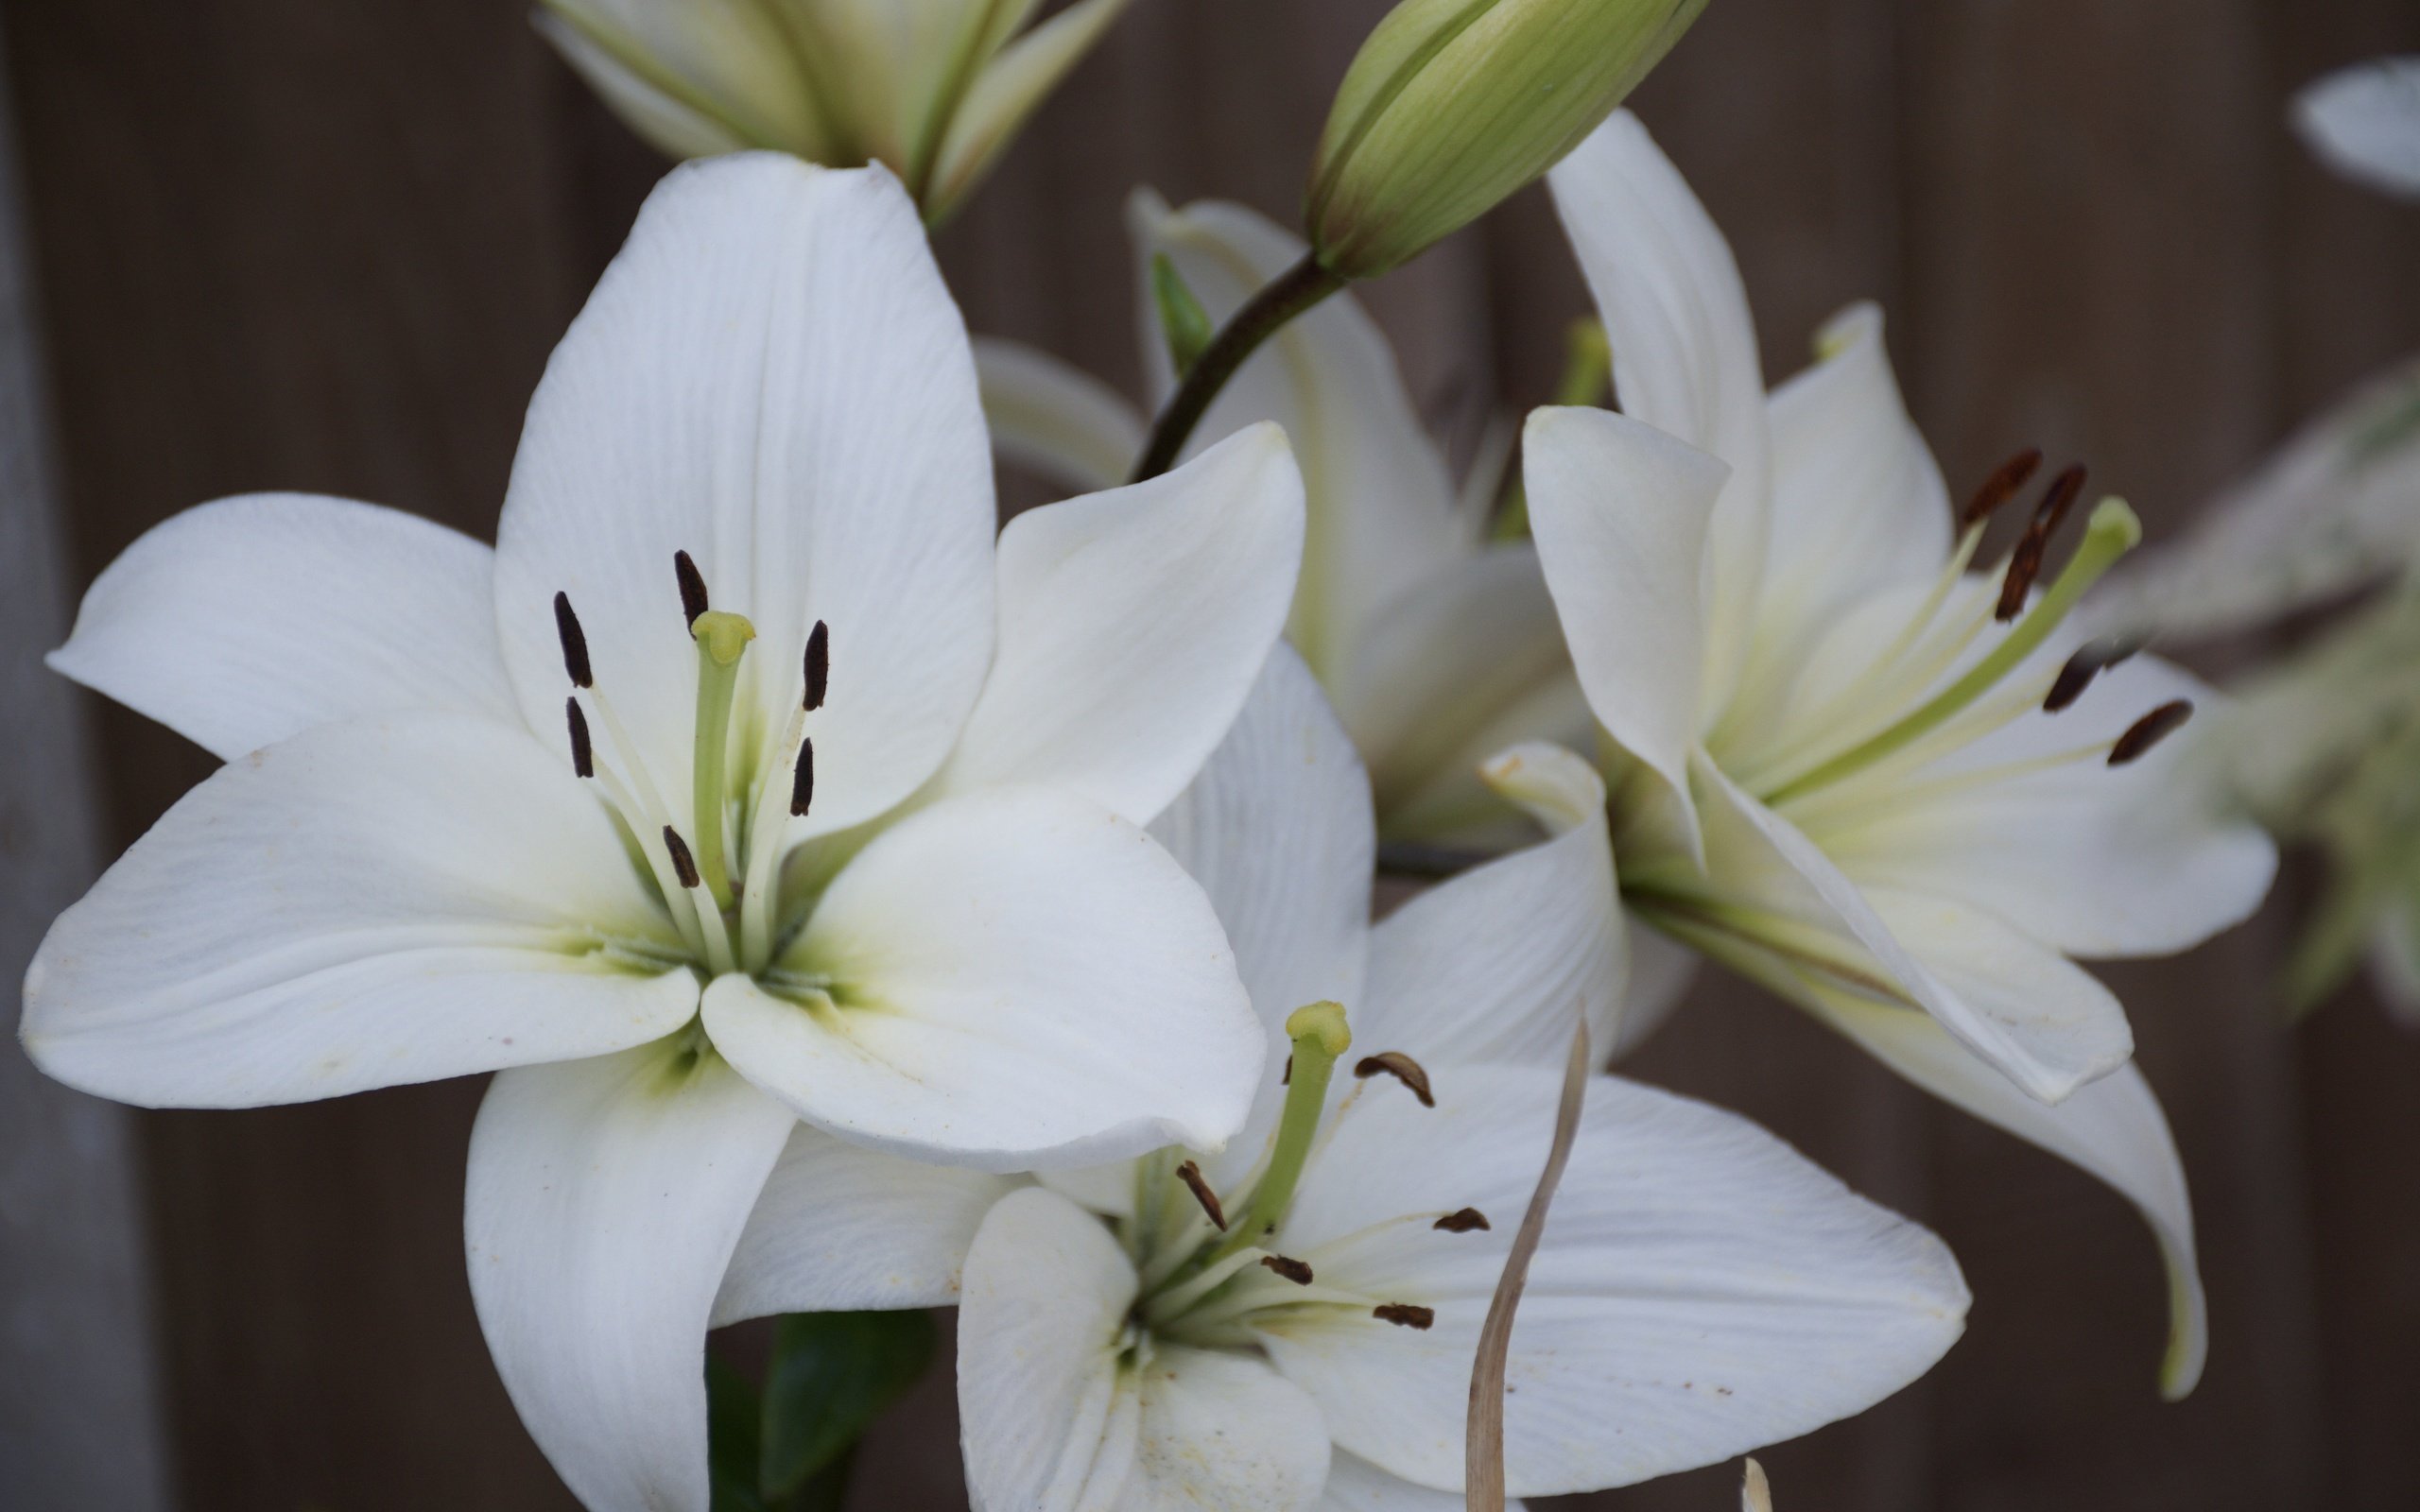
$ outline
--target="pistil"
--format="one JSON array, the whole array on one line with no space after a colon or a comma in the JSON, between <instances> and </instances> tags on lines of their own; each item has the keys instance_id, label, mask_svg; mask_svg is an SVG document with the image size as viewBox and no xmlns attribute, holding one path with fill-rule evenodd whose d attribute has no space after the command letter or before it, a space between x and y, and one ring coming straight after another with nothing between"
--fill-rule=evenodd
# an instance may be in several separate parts
<instances>
[{"instance_id":1,"label":"pistil","mask_svg":"<svg viewBox=\"0 0 2420 1512\"><path fill-rule=\"evenodd\" d=\"M736 614L708 610L696 614L691 629L700 656L693 770L693 816L698 870L718 911L732 908L734 896L728 867L726 840L729 784L726 767L731 717L740 663L756 630L747 619Z\"/></svg>"},{"instance_id":2,"label":"pistil","mask_svg":"<svg viewBox=\"0 0 2420 1512\"><path fill-rule=\"evenodd\" d=\"M1292 1045L1291 1070L1279 1128L1268 1168L1254 1186L1243 1217L1229 1228L1226 1237L1208 1251L1200 1263L1210 1268L1272 1233L1288 1210L1305 1163L1325 1105L1326 1093L1336 1063L1352 1043L1344 1008L1334 1002L1321 1002L1294 1011L1285 1025Z\"/></svg>"}]
</instances>

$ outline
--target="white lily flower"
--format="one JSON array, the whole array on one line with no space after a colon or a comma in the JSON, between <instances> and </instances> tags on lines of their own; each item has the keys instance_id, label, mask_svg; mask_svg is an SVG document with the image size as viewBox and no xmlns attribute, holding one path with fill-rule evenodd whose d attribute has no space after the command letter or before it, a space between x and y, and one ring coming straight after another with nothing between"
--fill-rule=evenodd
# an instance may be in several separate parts
<instances>
[{"instance_id":1,"label":"white lily flower","mask_svg":"<svg viewBox=\"0 0 2420 1512\"><path fill-rule=\"evenodd\" d=\"M2173 780L2177 747L2146 751L2206 689L2149 657L2117 661L2062 620L2084 587L2135 539L2132 516L2113 501L2094 512L2080 548L2045 592L2026 581L2082 476L2056 484L2005 581L1965 572L1979 543L1979 521L1957 536L1940 472L1904 410L1871 307L1853 309L1824 332L1817 367L1767 397L1743 290L1720 233L1635 119L1618 115L1553 173L1550 182L1607 323L1622 412L1542 409L1529 422L1525 458L1533 527L1583 687L1606 732L1624 902L1649 922L1811 1007L1927 1089L2100 1174L2141 1206L2157 1229L2178 1286L2167 1389L2189 1390L2204 1349L2188 1209L2166 1125L2129 1062L2132 1038L2118 1001L2070 959L2161 954L2186 948L2251 913L2274 872L2274 849L2255 826L2183 799ZM1979 506L2015 490L2023 469L2003 472Z\"/></svg>"},{"instance_id":2,"label":"white lily flower","mask_svg":"<svg viewBox=\"0 0 2420 1512\"><path fill-rule=\"evenodd\" d=\"M942 220L996 160L1030 114L1120 15L1130 0L1080 0L1028 30L1042 0L543 0L538 27L634 130L670 156L692 159L755 147L784 151L834 166L886 163L906 182L931 222Z\"/></svg>"},{"instance_id":3,"label":"white lily flower","mask_svg":"<svg viewBox=\"0 0 2420 1512\"><path fill-rule=\"evenodd\" d=\"M1490 765L1490 779L1540 817L1553 836L1443 885L1372 929L1364 906L1374 848L1367 782L1349 741L1301 662L1281 650L1235 732L1158 830L1212 892L1275 1043L1292 1050L1284 1085L1271 1074L1249 1135L1217 1157L1172 1151L1009 1192L982 1220L965 1257L959 1323L959 1405L969 1483L976 1507L1444 1512L1461 1504L1465 1416L1478 1332L1552 1132L1574 1006L1608 1030L1623 970L1600 783L1583 761L1548 746L1525 747ZM1512 1490L1535 1496L1619 1485L1720 1459L1865 1408L1928 1368L1960 1333L1967 1295L1938 1239L1866 1203L1740 1118L1610 1077L1597 1077L1511 1347L1507 1438Z\"/></svg>"},{"instance_id":4,"label":"white lily flower","mask_svg":"<svg viewBox=\"0 0 2420 1512\"><path fill-rule=\"evenodd\" d=\"M1255 422L1284 424L1304 468L1310 519L1305 563L1288 637L1320 678L1371 767L1382 832L1391 839L1501 847L1517 841L1523 826L1476 776L1486 758L1522 740L1546 739L1585 747L1594 731L1530 542L1486 539L1505 455L1483 456L1459 487L1418 417L1391 348L1367 314L1349 294L1335 297L1285 328L1239 371L1194 432L1192 455ZM1143 446L1144 421L1121 397L1051 358L1005 342L977 343L995 440L1009 457L1075 488L1102 488L1125 476ZM1150 401L1164 404L1177 380L1150 286L1153 258L1167 255L1216 323L1305 255L1300 238L1240 205L1205 201L1176 212L1145 191L1130 206Z\"/></svg>"},{"instance_id":5,"label":"white lily flower","mask_svg":"<svg viewBox=\"0 0 2420 1512\"><path fill-rule=\"evenodd\" d=\"M2406 198L2420 198L2420 55L2381 58L2335 72L2301 91L2294 102L2293 122L2312 151L2340 174L2385 192Z\"/></svg>"},{"instance_id":6,"label":"white lily flower","mask_svg":"<svg viewBox=\"0 0 2420 1512\"><path fill-rule=\"evenodd\" d=\"M1028 513L998 536L972 353L908 198L880 168L841 173L760 153L675 171L557 352L533 402L493 551L406 514L323 499L264 495L204 507L158 527L100 577L56 666L196 739L230 763L182 801L53 927L26 978L23 1040L39 1064L75 1087L146 1106L251 1107L498 1069L473 1139L466 1219L473 1292L505 1381L541 1446L592 1508L706 1506L702 1334L743 1227L801 1118L829 1137L973 1169L1017 1170L1226 1141L1244 1124L1266 1048L1211 902L1145 829L1219 746L1280 634L1301 545L1301 487L1281 434L1261 427L1157 483Z\"/></svg>"}]
</instances>

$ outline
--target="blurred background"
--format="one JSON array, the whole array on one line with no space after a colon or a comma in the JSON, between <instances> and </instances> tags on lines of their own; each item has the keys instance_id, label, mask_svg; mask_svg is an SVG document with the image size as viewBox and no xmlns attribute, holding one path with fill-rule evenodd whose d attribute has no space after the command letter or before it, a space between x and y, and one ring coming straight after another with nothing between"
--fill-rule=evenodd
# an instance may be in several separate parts
<instances>
[{"instance_id":1,"label":"blurred background","mask_svg":"<svg viewBox=\"0 0 2420 1512\"><path fill-rule=\"evenodd\" d=\"M84 584L145 528L214 495L285 488L371 498L490 536L525 404L544 358L664 165L611 119L531 30L522 0L0 0L9 150L0 159L0 979L13 987L47 919L211 765L199 749L41 671ZM1816 323L1852 298L1881 300L1911 405L1960 489L2022 442L2086 459L2160 534L2352 380L2420 345L2420 214L2328 178L2285 130L2288 96L2326 69L2420 43L2415 0L1719 0L1636 102L1737 245L1776 378L1800 367ZM2306 884L2292 868L2267 915L2187 958L2113 971L2193 1178L2216 1343L2200 1392L2170 1407L2153 1390L2167 1312L2152 1245L2129 1208L2077 1171L1927 1101L1777 1001L1713 979L1628 1069L1758 1118L1863 1191L1939 1228L1965 1264L1977 1298L1969 1334L1935 1374L1876 1412L1766 1455L1783 1506L1875 1512L2413 1506L2420 1458L2420 1045L2356 992L2288 1029L2267 989ZM40 1082L12 1043L0 1050L0 1506L322 1512L571 1507L511 1412L480 1342L462 1273L458 1202L475 1082L263 1112L125 1114ZM1131 387L1138 368L1121 204L1130 186L1237 198L1289 220L1331 90L1386 0L1140 0L940 243L974 329L1034 341ZM1536 192L1366 293L1440 432L1468 447L1490 414L1545 401L1583 292ZM945 1372L875 1437L853 1505L908 1512L961 1508ZM1736 1506L1733 1468L1569 1503L1648 1512Z\"/></svg>"}]
</instances>

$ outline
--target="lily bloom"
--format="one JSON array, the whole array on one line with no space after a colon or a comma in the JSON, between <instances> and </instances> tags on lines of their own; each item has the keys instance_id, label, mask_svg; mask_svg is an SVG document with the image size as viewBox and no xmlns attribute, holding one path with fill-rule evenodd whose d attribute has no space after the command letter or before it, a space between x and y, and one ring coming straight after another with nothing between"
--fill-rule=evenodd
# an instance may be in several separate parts
<instances>
[{"instance_id":1,"label":"lily bloom","mask_svg":"<svg viewBox=\"0 0 2420 1512\"><path fill-rule=\"evenodd\" d=\"M944 219L992 166L1038 106L1101 38L1131 0L1080 0L1030 28L1039 0L543 0L537 26L633 130L671 157L691 159L753 148L781 150L831 166L884 163L900 177L932 223Z\"/></svg>"},{"instance_id":2,"label":"lily bloom","mask_svg":"<svg viewBox=\"0 0 2420 1512\"><path fill-rule=\"evenodd\" d=\"M277 494L231 500L179 516L140 541L95 584L55 666L187 734L225 760L54 925L26 979L23 1041L50 1074L92 1092L147 1106L253 1107L495 1070L471 1144L466 1222L472 1289L501 1374L542 1448L591 1507L706 1507L702 1334L744 1225L798 1124L926 1161L1016 1171L1226 1141L1243 1125L1266 1048L1211 902L1143 826L1183 790L1224 735L1279 636L1301 548L1301 485L1281 434L1259 427L1160 482L1028 513L999 535L972 354L909 201L886 170L833 171L762 153L683 168L666 180L552 360L532 403L493 551L426 522L364 505Z\"/></svg>"},{"instance_id":3,"label":"lily bloom","mask_svg":"<svg viewBox=\"0 0 2420 1512\"><path fill-rule=\"evenodd\" d=\"M2084 480L2073 471L2054 482L2003 571L1971 574L1987 513L2020 491L2033 457L1996 473L1959 523L1936 465L1903 408L1873 308L1854 308L1823 332L1814 369L1767 396L1744 292L1721 234L1634 117L1616 116L1549 179L1611 337L1620 410L1542 409L1529 421L1524 454L1533 530L1581 681L1603 730L1624 903L1647 922L1809 1007L1927 1089L2087 1167L2134 1198L2157 1228L2175 1280L2176 1328L2165 1379L2171 1393L2190 1389L2204 1349L2188 1208L2165 1122L2131 1061L2132 1036L2119 1002L2071 959L2156 954L2187 948L2250 914L2272 880L2275 850L2257 827L2188 799L2165 736L2210 693L2180 670L2065 623L2079 597L2138 537L2131 512L2115 500L2091 510L2071 557L2053 572L2049 553Z\"/></svg>"},{"instance_id":4,"label":"lily bloom","mask_svg":"<svg viewBox=\"0 0 2420 1512\"><path fill-rule=\"evenodd\" d=\"M1518 843L1526 825L1477 776L1480 763L1514 743L1540 738L1585 747L1594 730L1530 541L1489 540L1510 435L1458 483L1420 420L1392 352L1374 321L1348 292L1289 323L1240 369L1193 434L1192 455L1253 423L1273 421L1285 426L1304 468L1309 517L1305 557L1288 637L1319 678L1369 765L1382 833L1390 840L1496 850ZM1122 396L1044 353L989 339L977 345L995 442L1006 456L1072 489L1104 488L1126 476L1144 445L1145 421ZM1149 399L1159 405L1178 381L1150 288L1153 261L1165 255L1216 323L1303 258L1301 239L1248 208L1212 200L1175 210L1146 191L1130 204Z\"/></svg>"},{"instance_id":5,"label":"lily bloom","mask_svg":"<svg viewBox=\"0 0 2420 1512\"><path fill-rule=\"evenodd\" d=\"M1461 1505L1465 1417L1479 1331L1552 1135L1573 1014L1585 1010L1601 1043L1619 1006L1623 960L1600 782L1583 761L1549 746L1522 747L1489 765L1489 780L1544 821L1551 836L1437 887L1372 929L1364 906L1374 847L1366 778L1349 741L1299 661L1281 650L1236 730L1157 830L1217 899L1275 1050L1249 1133L1217 1156L1174 1149L1007 1191L974 1228L958 1291L951 1247L928 1243L926 1300L959 1300L959 1397L969 1484L977 1507L1422 1511ZM1626 1484L1720 1459L1863 1409L1927 1370L1960 1334L1968 1294L1939 1240L1868 1203L1738 1117L1608 1076L1597 1076L1540 1251L1509 1356L1507 1460L1513 1492L1537 1496ZM935 1210L960 1197L901 1165L887 1202L922 1182ZM882 1260L894 1273L918 1266L895 1237Z\"/></svg>"}]
</instances>

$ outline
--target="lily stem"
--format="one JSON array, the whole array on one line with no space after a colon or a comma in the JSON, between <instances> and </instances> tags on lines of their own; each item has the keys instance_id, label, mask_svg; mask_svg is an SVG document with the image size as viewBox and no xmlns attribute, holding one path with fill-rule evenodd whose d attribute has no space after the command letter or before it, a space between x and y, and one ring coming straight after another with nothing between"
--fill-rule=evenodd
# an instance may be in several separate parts
<instances>
[{"instance_id":1,"label":"lily stem","mask_svg":"<svg viewBox=\"0 0 2420 1512\"><path fill-rule=\"evenodd\" d=\"M1226 324L1194 365L1184 373L1180 386L1161 414L1131 481L1142 483L1169 472L1210 406L1247 360L1276 332L1343 288L1349 281L1322 266L1315 254L1306 254L1301 262L1258 291Z\"/></svg>"}]
</instances>

